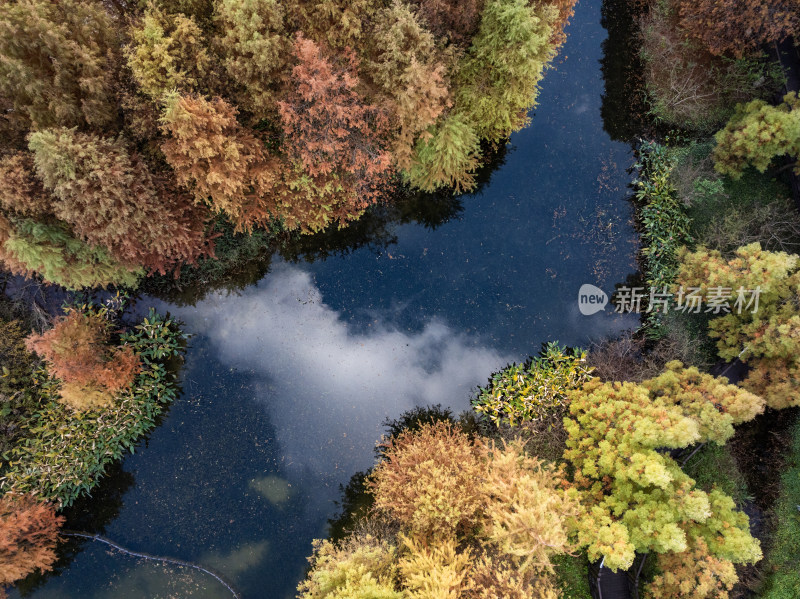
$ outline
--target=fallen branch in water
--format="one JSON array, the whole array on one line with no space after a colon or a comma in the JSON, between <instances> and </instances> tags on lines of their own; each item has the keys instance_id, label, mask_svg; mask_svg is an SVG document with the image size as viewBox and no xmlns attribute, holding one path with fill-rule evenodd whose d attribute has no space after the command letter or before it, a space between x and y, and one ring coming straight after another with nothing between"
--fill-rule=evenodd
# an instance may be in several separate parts
<instances>
[{"instance_id":1,"label":"fallen branch in water","mask_svg":"<svg viewBox=\"0 0 800 599\"><path fill-rule=\"evenodd\" d=\"M123 547L111 540L98 534L92 534L76 531L61 531L61 536L78 537L101 542L123 553L134 557L188 567L198 570L211 576L223 585L233 595L234 599L240 599L240 595L235 591L231 583L227 582L222 576L214 572L199 565L179 559L152 555L147 553L135 552Z\"/></svg>"}]
</instances>

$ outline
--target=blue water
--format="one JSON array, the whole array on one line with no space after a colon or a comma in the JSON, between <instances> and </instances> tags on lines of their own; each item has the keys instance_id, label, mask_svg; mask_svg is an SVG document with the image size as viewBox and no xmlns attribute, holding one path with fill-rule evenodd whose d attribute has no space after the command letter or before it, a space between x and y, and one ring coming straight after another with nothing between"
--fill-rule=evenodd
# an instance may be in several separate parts
<instances>
[{"instance_id":1,"label":"blue water","mask_svg":"<svg viewBox=\"0 0 800 599\"><path fill-rule=\"evenodd\" d=\"M193 335L182 374L183 393L151 436L101 485L94 500L83 503L83 524L137 551L172 556L210 566L231 579L244 598L289 598L303 577L312 538L326 536L326 520L335 514L340 485L371 464L382 421L416 405L439 402L459 411L468 408L471 391L508 362L523 360L549 339L578 346L636 325L634 320L607 311L587 317L578 312L577 293L581 283L594 283L609 292L635 270L635 243L626 169L633 163L629 146L609 140L599 113L604 86L599 62L606 33L600 24L600 0L582 0L568 29L569 40L544 80L531 127L512 136L504 161L479 193L461 198L462 211L436 229L414 223L384 222L394 243L369 246L319 261L273 259L265 278L237 293L213 292L193 305L174 305L149 297L138 302L141 310L150 305L178 316ZM123 556L95 542L73 547L75 554L58 575L47 577L24 595L38 598L214 598L231 596L220 584L200 572Z\"/></svg>"}]
</instances>

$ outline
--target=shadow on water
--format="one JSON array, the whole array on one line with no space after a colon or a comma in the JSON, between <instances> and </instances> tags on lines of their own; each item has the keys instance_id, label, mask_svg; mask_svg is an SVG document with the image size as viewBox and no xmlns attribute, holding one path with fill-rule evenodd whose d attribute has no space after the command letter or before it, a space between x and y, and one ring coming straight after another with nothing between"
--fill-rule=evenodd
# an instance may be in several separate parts
<instances>
[{"instance_id":1,"label":"shadow on water","mask_svg":"<svg viewBox=\"0 0 800 599\"><path fill-rule=\"evenodd\" d=\"M235 294L257 283L268 274L273 257L277 253L285 261L295 263L311 263L348 255L360 249L366 249L376 254L384 252L397 243L396 228L408 224L417 224L433 231L450 221L459 218L464 209L462 197L447 190L432 193L418 192L401 186L389 201L369 208L361 218L343 228L332 227L313 235L280 232L256 231L251 235L234 233L230 224L215 223L217 261L202 261L200 268L184 267L178 276L156 276L143 281L139 291L180 306L196 305L210 294L218 291ZM483 149L484 163L476 173L476 187L471 194L481 193L490 183L493 175L505 162L509 149L508 144L486 145Z\"/></svg>"},{"instance_id":2,"label":"shadow on water","mask_svg":"<svg viewBox=\"0 0 800 599\"><path fill-rule=\"evenodd\" d=\"M71 506L61 513L67 518L63 528L97 534L103 534L109 524L117 518L124 504L123 496L134 486L135 479L133 474L124 470L122 462L115 462L110 466L101 482L93 491L91 496L82 496ZM59 544L57 550L58 559L52 571L42 574L33 574L17 584L17 588L22 596L27 596L51 579L59 576L70 567L71 563L90 541L84 539L70 538Z\"/></svg>"},{"instance_id":3,"label":"shadow on water","mask_svg":"<svg viewBox=\"0 0 800 599\"><path fill-rule=\"evenodd\" d=\"M604 125L604 129L613 140L634 144L637 137L644 135L650 125L644 87L643 65L639 55L640 42L639 37L639 20L646 10L646 3L627 0L604 0L601 7L602 14L601 25L608 31L608 36L602 45L603 55L600 62L605 85L600 112Z\"/></svg>"}]
</instances>

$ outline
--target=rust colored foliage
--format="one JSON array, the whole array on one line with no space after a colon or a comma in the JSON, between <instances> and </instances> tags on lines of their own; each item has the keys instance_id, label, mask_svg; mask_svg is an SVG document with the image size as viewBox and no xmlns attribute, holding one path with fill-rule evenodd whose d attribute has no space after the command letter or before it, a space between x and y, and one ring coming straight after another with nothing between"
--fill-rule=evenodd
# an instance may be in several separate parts
<instances>
[{"instance_id":1,"label":"rust colored foliage","mask_svg":"<svg viewBox=\"0 0 800 599\"><path fill-rule=\"evenodd\" d=\"M205 211L193 207L189 198L171 190L168 179L154 176L137 152L129 151L121 138L106 138L61 128L39 131L31 135L29 144L34 153L37 173L46 187L55 194L54 211L57 217L72 226L75 233L90 244L107 248L115 259L126 265L141 266L163 274L185 262L192 263L207 250L204 229L207 216Z\"/></svg>"},{"instance_id":2,"label":"rust colored foliage","mask_svg":"<svg viewBox=\"0 0 800 599\"><path fill-rule=\"evenodd\" d=\"M56 560L55 548L58 540L58 532L65 518L57 515L51 506L38 500L34 496L6 494L0 498L0 585L7 585L23 578L36 570L49 571Z\"/></svg>"},{"instance_id":3,"label":"rust colored foliage","mask_svg":"<svg viewBox=\"0 0 800 599\"><path fill-rule=\"evenodd\" d=\"M553 6L558 10L558 15L553 25L553 33L551 37L551 44L555 47L559 47L565 42L567 37L564 30L568 24L569 20L574 14L574 10L577 0L551 0L545 3Z\"/></svg>"},{"instance_id":4,"label":"rust colored foliage","mask_svg":"<svg viewBox=\"0 0 800 599\"><path fill-rule=\"evenodd\" d=\"M784 39L800 28L800 2L796 0L675 0L680 16L680 26L690 36L702 42L711 53L717 55L730 55L739 58L748 53L756 50L763 44Z\"/></svg>"},{"instance_id":5,"label":"rust colored foliage","mask_svg":"<svg viewBox=\"0 0 800 599\"><path fill-rule=\"evenodd\" d=\"M36 353L48 363L49 374L63 382L62 399L67 403L80 409L107 404L118 393L130 387L141 368L138 356L128 346L116 347L110 345L110 323L98 314L72 310L56 321L53 328L40 335L34 334L27 339L27 349Z\"/></svg>"},{"instance_id":6,"label":"rust colored foliage","mask_svg":"<svg viewBox=\"0 0 800 599\"><path fill-rule=\"evenodd\" d=\"M350 210L356 214L377 200L390 172L392 155L386 150L387 116L378 108L367 105L358 93L357 60L352 52L346 52L347 62L341 66L335 64L316 43L298 34L294 46L294 53L297 63L292 72L292 81L285 100L278 103L283 133L288 142L286 149L290 159L301 164L305 172L313 178L338 177L343 188L352 187Z\"/></svg>"},{"instance_id":7,"label":"rust colored foliage","mask_svg":"<svg viewBox=\"0 0 800 599\"><path fill-rule=\"evenodd\" d=\"M33 175L33 159L29 153L16 152L1 158L0 163L0 208L21 216L43 216L51 211L51 200L39 181Z\"/></svg>"},{"instance_id":8,"label":"rust colored foliage","mask_svg":"<svg viewBox=\"0 0 800 599\"><path fill-rule=\"evenodd\" d=\"M263 197L274 186L277 175L276 160L269 157L262 142L249 131L241 127L236 119L237 110L223 99L215 98L209 101L200 96L183 96L173 93L167 98L161 122L163 131L172 136L161 145L163 153L174 170L177 181L192 192L196 201L209 204L215 212L226 214L239 231L251 229L254 224L266 225L270 215Z\"/></svg>"},{"instance_id":9,"label":"rust colored foliage","mask_svg":"<svg viewBox=\"0 0 800 599\"><path fill-rule=\"evenodd\" d=\"M730 591L738 579L733 563L723 558L719 558L711 554L707 545L703 539L696 539L694 546L685 552L660 554L657 556L660 573L654 579L647 589L647 599L680 599L690 596L694 599L728 599Z\"/></svg>"},{"instance_id":10,"label":"rust colored foliage","mask_svg":"<svg viewBox=\"0 0 800 599\"><path fill-rule=\"evenodd\" d=\"M484 2L483 0L413 0L412 4L418 6L418 13L431 31L439 38L445 38L457 44L467 45L477 31Z\"/></svg>"}]
</instances>

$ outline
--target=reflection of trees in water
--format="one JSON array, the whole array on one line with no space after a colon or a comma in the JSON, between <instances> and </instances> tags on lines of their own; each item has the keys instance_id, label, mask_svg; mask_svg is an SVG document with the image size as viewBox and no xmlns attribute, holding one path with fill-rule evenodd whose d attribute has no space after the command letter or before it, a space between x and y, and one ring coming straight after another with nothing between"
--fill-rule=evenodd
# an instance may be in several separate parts
<instances>
[{"instance_id":1,"label":"reflection of trees in water","mask_svg":"<svg viewBox=\"0 0 800 599\"><path fill-rule=\"evenodd\" d=\"M344 256L364 247L378 253L397 243L396 228L405 224L417 224L434 230L463 213L462 197L446 190L435 193L422 193L400 188L391 200L372 207L357 221L342 229L333 227L313 235L256 231L253 235L233 234L231 225L217 224L216 256L220 259L204 261L199 268L185 267L178 277L162 276L144 279L140 291L179 305L194 305L213 291L238 292L262 279L268 272L273 254L277 253L285 260L292 262L314 262L336 256ZM480 193L490 182L493 174L505 161L508 147L504 144L484 147L484 164L476 174L476 189L471 193Z\"/></svg>"},{"instance_id":2,"label":"reflection of trees in water","mask_svg":"<svg viewBox=\"0 0 800 599\"><path fill-rule=\"evenodd\" d=\"M630 143L643 133L649 123L644 93L643 66L639 56L639 19L645 11L646 3L633 0L603 0L601 11L601 25L608 31L608 37L603 43L603 56L601 60L601 69L605 82L605 91L602 98L601 113L605 130L613 140Z\"/></svg>"},{"instance_id":3,"label":"reflection of trees in water","mask_svg":"<svg viewBox=\"0 0 800 599\"><path fill-rule=\"evenodd\" d=\"M107 526L117 518L123 506L123 495L133 487L135 480L133 474L125 471L121 462L116 462L109 466L105 475L98 486L92 490L92 497L82 496L61 513L67 518L63 528L101 534L104 533ZM43 585L51 578L56 577L69 568L72 562L83 549L88 540L71 538L59 544L57 550L58 559L53 570L45 574L33 574L16 585L22 596L27 596Z\"/></svg>"}]
</instances>

